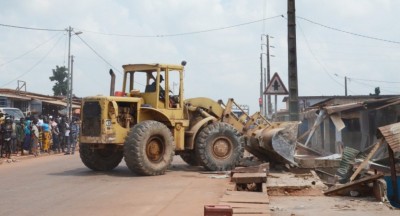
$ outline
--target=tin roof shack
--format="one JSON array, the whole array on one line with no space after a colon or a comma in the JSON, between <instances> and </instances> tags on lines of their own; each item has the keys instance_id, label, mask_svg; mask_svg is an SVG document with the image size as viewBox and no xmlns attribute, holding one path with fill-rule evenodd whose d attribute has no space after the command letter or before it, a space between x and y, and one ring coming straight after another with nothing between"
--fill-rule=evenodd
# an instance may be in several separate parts
<instances>
[{"instance_id":1,"label":"tin roof shack","mask_svg":"<svg viewBox=\"0 0 400 216\"><path fill-rule=\"evenodd\" d=\"M66 108L67 104L64 96L53 96L45 95L24 91L9 89L0 88L0 107L13 107L21 109L25 114L37 114L59 115L59 111ZM73 100L73 109L80 109L81 100L80 98L74 97Z\"/></svg>"},{"instance_id":2,"label":"tin roof shack","mask_svg":"<svg viewBox=\"0 0 400 216\"><path fill-rule=\"evenodd\" d=\"M323 155L327 155L337 153L341 153L344 146L363 151L372 145L376 142L376 132L378 127L398 122L400 121L400 96L395 98L373 99L337 105L332 105L336 99L331 99L315 105L315 108L302 113L302 123L299 127L299 141L315 150L319 151Z\"/></svg>"}]
</instances>

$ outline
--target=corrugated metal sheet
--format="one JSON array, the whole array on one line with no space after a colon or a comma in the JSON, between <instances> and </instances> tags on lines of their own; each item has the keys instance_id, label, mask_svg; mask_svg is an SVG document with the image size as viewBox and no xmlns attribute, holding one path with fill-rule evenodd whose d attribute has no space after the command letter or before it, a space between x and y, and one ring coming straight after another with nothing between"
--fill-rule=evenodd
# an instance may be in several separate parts
<instances>
[{"instance_id":1,"label":"corrugated metal sheet","mask_svg":"<svg viewBox=\"0 0 400 216\"><path fill-rule=\"evenodd\" d=\"M344 104L335 106L331 106L325 107L324 108L327 112L329 114L335 113L343 111L347 111L351 109L365 109L365 107L363 103L350 103L348 104Z\"/></svg>"},{"instance_id":2,"label":"corrugated metal sheet","mask_svg":"<svg viewBox=\"0 0 400 216\"><path fill-rule=\"evenodd\" d=\"M340 162L340 165L336 173L336 174L339 178L339 182L342 183L346 183L352 174L351 172L352 168L352 164L353 164L356 157L359 153L359 150L346 146L344 147L342 158Z\"/></svg>"},{"instance_id":3,"label":"corrugated metal sheet","mask_svg":"<svg viewBox=\"0 0 400 216\"><path fill-rule=\"evenodd\" d=\"M378 129L385 139L386 141L393 151L394 152L400 152L400 122L398 123L392 124L381 127L378 128Z\"/></svg>"}]
</instances>

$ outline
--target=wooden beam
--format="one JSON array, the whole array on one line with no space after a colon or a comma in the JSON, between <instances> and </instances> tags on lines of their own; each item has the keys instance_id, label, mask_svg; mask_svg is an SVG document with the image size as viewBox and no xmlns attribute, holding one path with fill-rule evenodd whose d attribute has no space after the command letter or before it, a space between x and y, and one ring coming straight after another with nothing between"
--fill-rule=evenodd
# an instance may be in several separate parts
<instances>
[{"instance_id":1,"label":"wooden beam","mask_svg":"<svg viewBox=\"0 0 400 216\"><path fill-rule=\"evenodd\" d=\"M350 178L350 182L352 182L360 172L368 163L370 159L371 159L378 149L382 144L385 141L382 139L380 139L375 145L368 155L364 160L358 167L351 177Z\"/></svg>"},{"instance_id":2,"label":"wooden beam","mask_svg":"<svg viewBox=\"0 0 400 216\"><path fill-rule=\"evenodd\" d=\"M263 172L265 173L234 173L232 179L232 181L238 184L244 184L257 183L261 183L266 182L267 177L267 173Z\"/></svg>"},{"instance_id":3,"label":"wooden beam","mask_svg":"<svg viewBox=\"0 0 400 216\"><path fill-rule=\"evenodd\" d=\"M383 174L377 174L375 175L366 177L353 181L355 182L351 182L335 187L335 186L330 188L326 191L324 193L325 195L329 195L351 187L359 185L359 184L368 183L375 180L380 178L383 177Z\"/></svg>"}]
</instances>

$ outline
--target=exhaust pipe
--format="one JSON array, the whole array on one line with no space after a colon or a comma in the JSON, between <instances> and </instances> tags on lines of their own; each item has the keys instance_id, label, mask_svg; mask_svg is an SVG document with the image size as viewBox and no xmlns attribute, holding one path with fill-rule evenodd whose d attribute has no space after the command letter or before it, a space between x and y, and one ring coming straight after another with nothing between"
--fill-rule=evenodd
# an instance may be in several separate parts
<instances>
[{"instance_id":1,"label":"exhaust pipe","mask_svg":"<svg viewBox=\"0 0 400 216\"><path fill-rule=\"evenodd\" d=\"M115 88L115 76L116 78L115 74L111 68L109 71L109 73L111 76L110 92L110 96L114 96Z\"/></svg>"}]
</instances>

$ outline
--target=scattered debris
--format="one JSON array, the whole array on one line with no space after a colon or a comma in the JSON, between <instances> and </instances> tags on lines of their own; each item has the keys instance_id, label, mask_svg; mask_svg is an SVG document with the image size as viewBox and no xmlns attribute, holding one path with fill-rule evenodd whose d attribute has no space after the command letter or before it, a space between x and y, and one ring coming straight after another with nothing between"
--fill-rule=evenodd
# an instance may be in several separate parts
<instances>
[{"instance_id":1,"label":"scattered debris","mask_svg":"<svg viewBox=\"0 0 400 216\"><path fill-rule=\"evenodd\" d=\"M330 188L326 191L323 193L326 195L331 195L346 189L352 188L360 185L364 185L380 178L383 177L383 174L377 174L375 175L366 177L341 185L334 186Z\"/></svg>"},{"instance_id":2,"label":"scattered debris","mask_svg":"<svg viewBox=\"0 0 400 216\"><path fill-rule=\"evenodd\" d=\"M209 178L216 179L223 179L231 177L228 175L212 175L214 176L209 176Z\"/></svg>"},{"instance_id":3,"label":"scattered debris","mask_svg":"<svg viewBox=\"0 0 400 216\"><path fill-rule=\"evenodd\" d=\"M268 195L273 196L285 196L289 195L294 196L317 196L322 195L322 190L327 187L321 182L319 178L315 177L312 173L303 174L281 173L274 173L275 177L276 176L280 178L268 178L267 185L266 183Z\"/></svg>"}]
</instances>

